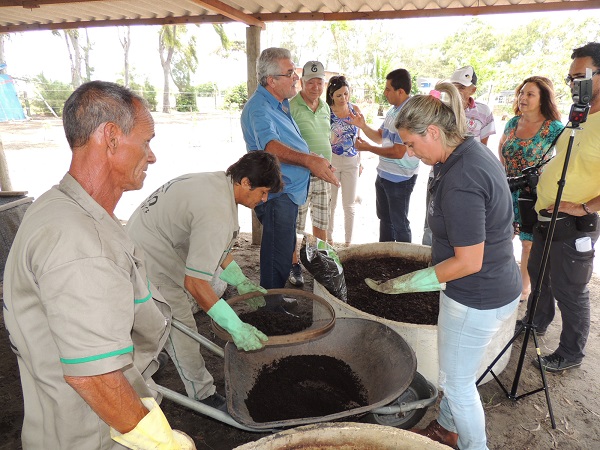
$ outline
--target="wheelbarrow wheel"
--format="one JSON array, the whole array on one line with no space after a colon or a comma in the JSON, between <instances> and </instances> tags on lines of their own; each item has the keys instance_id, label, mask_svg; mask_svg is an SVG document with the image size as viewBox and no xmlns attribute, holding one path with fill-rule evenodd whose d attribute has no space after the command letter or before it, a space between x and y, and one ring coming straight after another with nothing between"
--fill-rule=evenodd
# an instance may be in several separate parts
<instances>
[{"instance_id":1,"label":"wheelbarrow wheel","mask_svg":"<svg viewBox=\"0 0 600 450\"><path fill-rule=\"evenodd\" d=\"M363 422L395 427L403 429L408 429L412 428L418 424L425 414L428 408L415 409L404 413L394 414L378 414L372 413L368 414L363 418ZM414 377L409 387L401 395L398 399L390 405L406 403L429 398L431 394L427 381L420 373L416 372Z\"/></svg>"}]
</instances>

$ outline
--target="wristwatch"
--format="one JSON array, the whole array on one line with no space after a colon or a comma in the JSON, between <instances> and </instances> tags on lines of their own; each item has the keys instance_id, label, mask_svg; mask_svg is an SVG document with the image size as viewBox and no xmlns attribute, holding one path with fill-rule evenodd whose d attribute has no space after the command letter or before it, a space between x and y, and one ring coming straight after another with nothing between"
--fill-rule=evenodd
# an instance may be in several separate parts
<instances>
[{"instance_id":1,"label":"wristwatch","mask_svg":"<svg viewBox=\"0 0 600 450\"><path fill-rule=\"evenodd\" d=\"M590 210L586 203L582 203L581 205L586 213L586 214L590 215L588 214L593 214L594 212Z\"/></svg>"}]
</instances>

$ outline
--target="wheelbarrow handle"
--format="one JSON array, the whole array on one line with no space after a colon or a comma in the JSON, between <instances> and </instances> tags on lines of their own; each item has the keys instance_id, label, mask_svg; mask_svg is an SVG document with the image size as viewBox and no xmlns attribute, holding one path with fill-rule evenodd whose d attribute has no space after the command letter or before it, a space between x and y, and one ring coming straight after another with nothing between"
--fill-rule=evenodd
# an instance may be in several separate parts
<instances>
[{"instance_id":1,"label":"wheelbarrow handle","mask_svg":"<svg viewBox=\"0 0 600 450\"><path fill-rule=\"evenodd\" d=\"M172 326L186 335L196 341L201 345L216 355L224 359L224 352L223 348L214 343L205 337L194 331L178 320L172 317Z\"/></svg>"},{"instance_id":2,"label":"wheelbarrow handle","mask_svg":"<svg viewBox=\"0 0 600 450\"><path fill-rule=\"evenodd\" d=\"M427 381L431 394L429 398L401 404L395 403L372 410L371 413L381 415L387 415L405 413L417 409L419 409L431 406L435 404L438 398L438 389L431 383Z\"/></svg>"}]
</instances>

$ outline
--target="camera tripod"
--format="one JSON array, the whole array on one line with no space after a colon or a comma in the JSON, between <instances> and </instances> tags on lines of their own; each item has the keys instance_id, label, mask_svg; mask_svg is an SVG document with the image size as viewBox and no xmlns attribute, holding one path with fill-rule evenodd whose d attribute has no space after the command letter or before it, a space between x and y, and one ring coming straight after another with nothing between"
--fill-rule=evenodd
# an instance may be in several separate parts
<instances>
[{"instance_id":1,"label":"camera tripod","mask_svg":"<svg viewBox=\"0 0 600 450\"><path fill-rule=\"evenodd\" d=\"M566 175L571 154L575 133L581 123L585 122L590 105L583 105L583 107L588 106L582 114L582 104L574 104L569 117L570 126L564 127L572 129L566 152L560 180L558 182L558 188L553 210L544 244L540 268L526 318L518 325L514 335L478 379L476 385L480 383L489 372L508 397L515 401L544 390L552 427L556 430L556 423L554 417L546 376L546 372L542 363L536 327L533 323L534 316L541 293L541 289L549 257L550 249L558 215L559 206L566 180ZM493 367L524 330L525 334L514 378L510 392L505 387L493 371ZM529 341L532 335L542 382L542 387L517 395L518 387Z\"/></svg>"}]
</instances>

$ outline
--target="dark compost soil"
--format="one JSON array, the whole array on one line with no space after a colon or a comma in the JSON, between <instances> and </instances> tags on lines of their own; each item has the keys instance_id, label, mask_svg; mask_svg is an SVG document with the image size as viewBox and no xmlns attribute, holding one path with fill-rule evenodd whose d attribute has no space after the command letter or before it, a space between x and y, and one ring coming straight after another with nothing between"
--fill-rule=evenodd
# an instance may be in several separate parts
<instances>
[{"instance_id":1,"label":"dark compost soil","mask_svg":"<svg viewBox=\"0 0 600 450\"><path fill-rule=\"evenodd\" d=\"M416 324L436 325L439 311L439 292L431 292L400 294L395 295L385 294L370 289L364 281L365 278L371 278L375 280L387 280L427 267L426 263L398 257L387 257L383 258L364 259L356 258L342 262L348 294L348 304L364 312L393 321Z\"/></svg>"},{"instance_id":2,"label":"dark compost soil","mask_svg":"<svg viewBox=\"0 0 600 450\"><path fill-rule=\"evenodd\" d=\"M261 308L256 311L240 314L241 320L254 326L268 336L277 336L286 335L299 332L308 328L312 323L312 319L308 316L304 314L294 315L276 311L269 311Z\"/></svg>"},{"instance_id":3,"label":"dark compost soil","mask_svg":"<svg viewBox=\"0 0 600 450\"><path fill-rule=\"evenodd\" d=\"M368 405L364 387L356 375L346 363L330 356L316 355L286 356L261 369L250 392L246 401L249 413L255 422L268 422L313 417L319 417Z\"/></svg>"}]
</instances>

